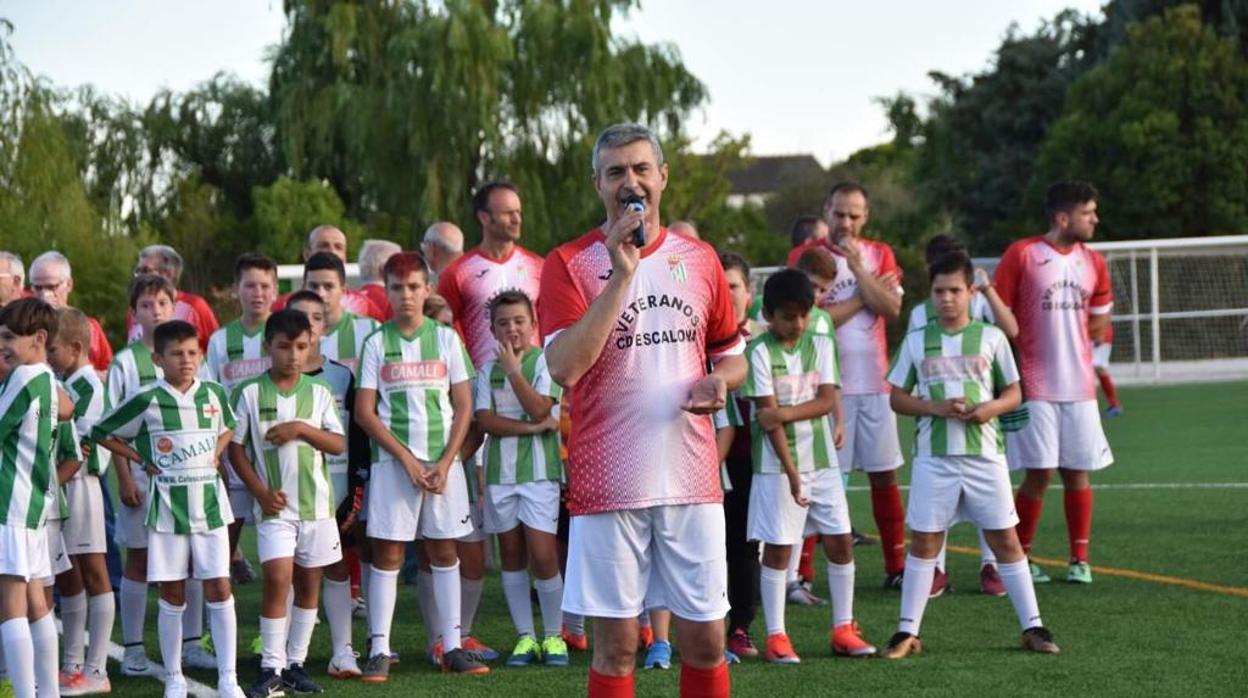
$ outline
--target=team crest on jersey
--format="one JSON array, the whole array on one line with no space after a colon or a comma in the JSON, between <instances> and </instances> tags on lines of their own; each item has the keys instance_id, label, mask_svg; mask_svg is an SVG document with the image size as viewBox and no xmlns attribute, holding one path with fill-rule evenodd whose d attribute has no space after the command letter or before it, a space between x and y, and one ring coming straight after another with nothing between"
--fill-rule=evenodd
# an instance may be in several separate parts
<instances>
[{"instance_id":1,"label":"team crest on jersey","mask_svg":"<svg viewBox=\"0 0 1248 698\"><path fill-rule=\"evenodd\" d=\"M162 437L156 441L156 445L157 451L162 454L168 454L172 452L174 445L171 439L167 437Z\"/></svg>"},{"instance_id":2,"label":"team crest on jersey","mask_svg":"<svg viewBox=\"0 0 1248 698\"><path fill-rule=\"evenodd\" d=\"M669 272L674 280L678 283L685 283L687 276L687 271L683 261L683 257L679 255L671 255L667 257L667 261Z\"/></svg>"}]
</instances>

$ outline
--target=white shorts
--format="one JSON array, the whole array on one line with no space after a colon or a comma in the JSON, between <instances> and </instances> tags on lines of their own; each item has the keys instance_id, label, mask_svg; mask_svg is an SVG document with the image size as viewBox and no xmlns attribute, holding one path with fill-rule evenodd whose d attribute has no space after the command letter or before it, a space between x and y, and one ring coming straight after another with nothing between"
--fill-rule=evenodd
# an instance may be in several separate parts
<instances>
[{"instance_id":1,"label":"white shorts","mask_svg":"<svg viewBox=\"0 0 1248 698\"><path fill-rule=\"evenodd\" d=\"M845 425L843 447L837 450L837 457L841 471L847 473L854 469L869 472L887 472L898 468L904 463L896 427L896 417L890 406L888 393L844 395L842 399Z\"/></svg>"},{"instance_id":2,"label":"white shorts","mask_svg":"<svg viewBox=\"0 0 1248 698\"><path fill-rule=\"evenodd\" d=\"M1019 521L1014 508L1013 494L1005 458L1000 456L917 456L913 462L906 520L910 530L931 533L947 531L956 521L967 521L984 530L1001 530L1014 527Z\"/></svg>"},{"instance_id":3,"label":"white shorts","mask_svg":"<svg viewBox=\"0 0 1248 698\"><path fill-rule=\"evenodd\" d=\"M1030 415L1028 423L1021 430L1007 433L1007 459L1011 470L1060 468L1089 471L1101 470L1113 463L1113 455L1101 425L1098 402L1094 399L1077 402L1049 402L1034 400L1026 402Z\"/></svg>"},{"instance_id":4,"label":"white shorts","mask_svg":"<svg viewBox=\"0 0 1248 698\"><path fill-rule=\"evenodd\" d=\"M422 538L438 540L457 540L472 533L471 515L463 469L457 460L448 470L447 482L442 494L432 494L416 487L408 476L406 471L397 461L389 460L373 464L369 484L369 517L367 521L367 535L371 538L405 542L415 540L418 533Z\"/></svg>"},{"instance_id":5,"label":"white shorts","mask_svg":"<svg viewBox=\"0 0 1248 698\"><path fill-rule=\"evenodd\" d=\"M244 488L238 489L231 486L227 489L231 508L234 513L234 523L244 524L253 521L253 516L254 498L249 491Z\"/></svg>"},{"instance_id":6,"label":"white shorts","mask_svg":"<svg viewBox=\"0 0 1248 698\"><path fill-rule=\"evenodd\" d=\"M230 553L227 526L222 526L207 532L186 534L165 533L153 530L149 531L148 545L147 582L180 581L191 577L201 580L229 578Z\"/></svg>"},{"instance_id":7,"label":"white shorts","mask_svg":"<svg viewBox=\"0 0 1248 698\"><path fill-rule=\"evenodd\" d=\"M799 545L806 536L817 534L841 535L851 533L849 513L839 470L830 467L801 474L803 494L811 501L807 507L799 506L791 494L787 477L782 474L753 474L747 519L747 539L774 545Z\"/></svg>"},{"instance_id":8,"label":"white shorts","mask_svg":"<svg viewBox=\"0 0 1248 698\"><path fill-rule=\"evenodd\" d=\"M44 578L44 586L51 586L54 582L54 578L72 569L72 562L68 553L62 533L62 519L48 519L45 523L44 530L47 543L47 553L49 560L50 574Z\"/></svg>"},{"instance_id":9,"label":"white shorts","mask_svg":"<svg viewBox=\"0 0 1248 698\"><path fill-rule=\"evenodd\" d=\"M649 508L573 516L570 523L568 560L562 608L566 611L592 617L633 618L647 608L665 607L681 618L697 622L720 621L728 611L725 521L721 503L658 506Z\"/></svg>"},{"instance_id":10,"label":"white shorts","mask_svg":"<svg viewBox=\"0 0 1248 698\"><path fill-rule=\"evenodd\" d=\"M115 510L115 528L114 535L115 541L119 547L135 549L144 549L148 547L148 536L149 530L146 526L147 510L147 494L149 487L149 477L142 467L130 465L130 472L140 493L140 502L138 507L131 507L119 502Z\"/></svg>"},{"instance_id":11,"label":"white shorts","mask_svg":"<svg viewBox=\"0 0 1248 698\"><path fill-rule=\"evenodd\" d=\"M1112 343L1093 343L1092 348L1092 364L1093 368L1108 368L1112 351Z\"/></svg>"},{"instance_id":12,"label":"white shorts","mask_svg":"<svg viewBox=\"0 0 1248 698\"><path fill-rule=\"evenodd\" d=\"M502 533L513 529L522 524L528 528L556 535L558 526L560 489L559 482L547 480L517 484L496 484L487 486L485 508L485 530L491 533Z\"/></svg>"},{"instance_id":13,"label":"white shorts","mask_svg":"<svg viewBox=\"0 0 1248 698\"><path fill-rule=\"evenodd\" d=\"M71 555L92 554L104 554L107 550L103 494L99 477L94 474L68 480L65 486L65 495L70 513L69 518L63 523L62 532L68 550Z\"/></svg>"},{"instance_id":14,"label":"white shorts","mask_svg":"<svg viewBox=\"0 0 1248 698\"><path fill-rule=\"evenodd\" d=\"M475 543L483 541L489 538L490 533L485 529L484 520L483 502L469 502L470 525L472 529L469 533L457 539L459 541L465 543Z\"/></svg>"},{"instance_id":15,"label":"white shorts","mask_svg":"<svg viewBox=\"0 0 1248 698\"><path fill-rule=\"evenodd\" d=\"M262 564L270 560L293 557L296 565L308 569L328 566L342 560L342 548L336 519L321 519L309 521L301 521L286 519L267 519L256 523L257 545L259 559Z\"/></svg>"},{"instance_id":16,"label":"white shorts","mask_svg":"<svg viewBox=\"0 0 1248 698\"><path fill-rule=\"evenodd\" d=\"M53 577L48 548L48 537L44 528L32 529L22 526L12 526L0 523L0 575L21 577L28 582Z\"/></svg>"}]
</instances>

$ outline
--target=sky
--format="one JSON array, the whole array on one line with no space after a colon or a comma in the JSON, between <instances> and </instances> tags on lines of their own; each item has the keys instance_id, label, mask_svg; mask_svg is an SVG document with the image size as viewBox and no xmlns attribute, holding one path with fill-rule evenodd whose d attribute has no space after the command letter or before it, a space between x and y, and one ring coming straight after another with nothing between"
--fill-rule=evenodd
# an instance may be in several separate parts
<instances>
[{"instance_id":1,"label":"sky","mask_svg":"<svg viewBox=\"0 0 1248 698\"><path fill-rule=\"evenodd\" d=\"M1097 15L1103 0L957 0L950 2L883 0L644 0L641 8L616 23L617 35L676 45L687 68L707 85L711 101L691 116L685 128L702 145L723 129L735 135L750 133L753 155L812 154L826 165L888 138L887 122L876 99L905 91L922 102L936 92L926 73L933 70L959 75L984 71L1011 22L1028 33L1066 7ZM186 90L224 70L261 87L268 77L267 49L281 40L284 24L281 0L111 0L104 2L57 0L0 0L0 15L16 25L10 39L19 60L60 87L87 83L142 104L162 88Z\"/></svg>"}]
</instances>

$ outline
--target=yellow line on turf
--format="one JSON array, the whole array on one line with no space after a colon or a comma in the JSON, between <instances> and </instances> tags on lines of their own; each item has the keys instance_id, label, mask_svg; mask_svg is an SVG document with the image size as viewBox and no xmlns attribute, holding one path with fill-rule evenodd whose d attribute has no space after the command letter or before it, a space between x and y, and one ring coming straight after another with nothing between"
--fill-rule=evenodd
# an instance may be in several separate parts
<instances>
[{"instance_id":1,"label":"yellow line on turf","mask_svg":"<svg viewBox=\"0 0 1248 698\"><path fill-rule=\"evenodd\" d=\"M1248 588L1219 585L1196 580L1098 565L1094 567L1095 574L1119 577L1213 593L1248 598ZM947 550L958 553L979 556L981 551L977 548L950 545ZM1064 560L1032 557L1032 561L1039 564L1062 567L1068 563Z\"/></svg>"}]
</instances>

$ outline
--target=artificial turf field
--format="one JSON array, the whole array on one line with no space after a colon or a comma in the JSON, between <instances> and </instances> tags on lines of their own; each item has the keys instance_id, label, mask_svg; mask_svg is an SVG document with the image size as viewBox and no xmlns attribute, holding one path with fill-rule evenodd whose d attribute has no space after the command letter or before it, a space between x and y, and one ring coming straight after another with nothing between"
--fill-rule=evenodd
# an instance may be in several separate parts
<instances>
[{"instance_id":1,"label":"artificial turf field","mask_svg":"<svg viewBox=\"0 0 1248 698\"><path fill-rule=\"evenodd\" d=\"M1117 463L1094 477L1096 497L1091 555L1095 580L1089 587L1062 583L1067 547L1060 484L1051 489L1033 551L1056 581L1037 587L1041 613L1064 652L1056 657L1026 654L1018 648L1019 631L1009 600L978 594L978 559L973 528L963 524L952 533L949 565L954 592L929 603L923 625L924 654L901 661L832 659L827 650L828 608L787 606L787 627L803 664L780 667L752 659L731 668L734 694L743 696L904 695L1041 695L1208 696L1248 694L1248 446L1248 383L1120 389L1127 415L1104 421ZM324 674L329 657L328 629L319 625L307 665L329 696L583 696L589 655L574 653L570 669L507 669L497 662L489 675L477 677L444 676L419 657L424 638L412 586L401 588L392 644L403 656L386 684L335 681ZM881 589L882 570L879 546L856 547L858 576L855 609L866 638L881 648L895 629L900 593ZM504 654L510 653L513 633L496 574L489 578L473 634ZM235 589L242 647L257 633L260 589L257 582ZM678 665L670 671L638 671L637 695L677 695ZM151 678L125 679L114 662L109 666L116 696L161 696L161 685ZM856 527L873 532L865 476L854 474L849 499ZM159 659L154 592L147 621L149 657ZM254 675L245 650L239 674L245 688ZM188 672L189 676L215 687L214 672ZM827 597L821 554L815 591ZM761 646L764 628L760 610L752 633ZM355 623L356 648L364 646L362 620ZM245 542L255 561L252 528ZM908 441L911 425L903 424L903 440Z\"/></svg>"}]
</instances>

